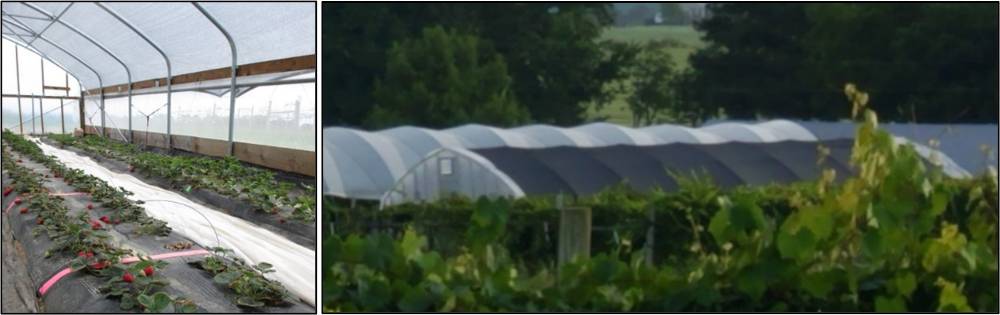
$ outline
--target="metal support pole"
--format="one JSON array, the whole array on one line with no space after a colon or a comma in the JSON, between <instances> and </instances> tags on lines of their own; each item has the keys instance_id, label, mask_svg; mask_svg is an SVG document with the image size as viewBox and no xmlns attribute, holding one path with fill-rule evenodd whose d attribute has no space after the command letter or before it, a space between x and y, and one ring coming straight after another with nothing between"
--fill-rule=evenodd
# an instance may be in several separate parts
<instances>
[{"instance_id":1,"label":"metal support pole","mask_svg":"<svg viewBox=\"0 0 1000 315\"><path fill-rule=\"evenodd\" d=\"M61 130L62 134L66 134L65 125L64 106L65 102L60 101L60 112L61 126ZM64 87L66 87L66 93L65 93L67 97L69 96L68 77L68 73L64 72L65 76L65 80Z\"/></svg>"},{"instance_id":2,"label":"metal support pole","mask_svg":"<svg viewBox=\"0 0 1000 315\"><path fill-rule=\"evenodd\" d=\"M15 45L15 66L16 78L15 83L16 81L17 91L18 95L20 95L20 85L19 81L20 77L19 72L19 54L18 56L19 47ZM23 117L21 105L21 99L19 96L17 99L18 106L19 126L20 134L22 135L24 134L23 125Z\"/></svg>"},{"instance_id":3,"label":"metal support pole","mask_svg":"<svg viewBox=\"0 0 1000 315\"><path fill-rule=\"evenodd\" d=\"M43 10L37 6L31 3L22 3L26 6L53 20L53 23L59 23L85 39L107 54L120 64L124 69L127 76L129 89L128 93L129 119L129 136L127 141L131 142L131 113L132 79L131 72L128 66L119 58L104 46L88 35L71 25L61 20L59 18L69 10L69 6L61 12L59 16L54 16ZM102 128L104 128L106 112L104 105L104 94L103 83L101 89L102 98L101 99L102 121ZM41 31L36 38L36 39L41 38Z\"/></svg>"},{"instance_id":4,"label":"metal support pole","mask_svg":"<svg viewBox=\"0 0 1000 315\"><path fill-rule=\"evenodd\" d=\"M41 80L41 88L42 96L45 97L45 84L44 63L44 59L40 58ZM41 114L40 119L42 134L45 134L44 117L44 113L45 113L43 105L44 98L39 98L39 109Z\"/></svg>"},{"instance_id":5,"label":"metal support pole","mask_svg":"<svg viewBox=\"0 0 1000 315\"><path fill-rule=\"evenodd\" d=\"M237 90L236 90L237 60L237 52L235 44L231 36L220 23L196 2L191 2L211 23L215 25L220 32L225 36L231 49L232 64L231 69L230 104L228 130L228 153L231 157L234 151L233 132L235 113L235 105Z\"/></svg>"},{"instance_id":6,"label":"metal support pole","mask_svg":"<svg viewBox=\"0 0 1000 315\"><path fill-rule=\"evenodd\" d=\"M34 120L35 115L34 102L34 97L32 97L30 98L31 102L31 112L32 120L31 118L32 124L32 133L30 134L36 134L36 130Z\"/></svg>"}]
</instances>

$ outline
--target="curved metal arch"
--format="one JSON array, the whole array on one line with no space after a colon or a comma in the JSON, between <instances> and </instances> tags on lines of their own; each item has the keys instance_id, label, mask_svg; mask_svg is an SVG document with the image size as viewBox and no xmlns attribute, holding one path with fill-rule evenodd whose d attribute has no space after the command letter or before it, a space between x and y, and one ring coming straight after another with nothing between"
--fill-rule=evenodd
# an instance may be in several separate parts
<instances>
[{"instance_id":1,"label":"curved metal arch","mask_svg":"<svg viewBox=\"0 0 1000 315\"><path fill-rule=\"evenodd\" d=\"M46 31L72 7L74 3L70 2L63 10L59 15L54 17L48 14L44 13L42 14L47 17L51 22L34 36L30 42L27 42L28 45L32 44L36 40ZM25 2L21 2L22 5L29 5ZM32 9L36 9L33 6Z\"/></svg>"},{"instance_id":2,"label":"curved metal arch","mask_svg":"<svg viewBox=\"0 0 1000 315\"><path fill-rule=\"evenodd\" d=\"M103 79L100 73L88 64L78 57L61 46L49 40L39 33L35 33L29 29L26 29L22 28L30 33L34 38L42 40L56 48L72 58L91 71L97 76L99 82L99 86L103 87ZM37 53L44 58L52 61L52 59L30 44L25 44L33 51ZM103 113L104 111L104 92L101 88L101 97L100 108ZM101 134L103 136L106 129L103 115L102 116ZM68 73L72 73L61 66L59 67ZM7 17L19 23L21 22L9 16ZM9 21L3 20L11 25L18 26ZM29 43L19 36L18 36L24 43ZM82 84L78 79L78 84L82 86ZM6 13L2 13L3 15L7 15ZM86 90L81 89L81 92Z\"/></svg>"},{"instance_id":3,"label":"curved metal arch","mask_svg":"<svg viewBox=\"0 0 1000 315\"><path fill-rule=\"evenodd\" d=\"M230 103L228 134L228 153L231 157L234 153L233 132L235 111L236 87L236 77L238 64L237 61L237 51L234 40L225 28L206 10L196 2L192 2L192 5L206 17L226 38L231 49L232 64L231 69Z\"/></svg>"},{"instance_id":4,"label":"curved metal arch","mask_svg":"<svg viewBox=\"0 0 1000 315\"><path fill-rule=\"evenodd\" d=\"M128 142L132 143L132 79L130 67L103 45L82 31L60 19L60 17L71 9L72 3L63 10L59 16L54 16L45 11L33 4L26 2L22 4L45 16L53 19L53 23L59 23L85 39L103 51L119 63L125 70L128 82L128 121L129 133ZM102 126L106 115L106 110L102 107ZM43 31L38 33L38 39L42 36ZM102 85L102 95L103 93L103 83Z\"/></svg>"},{"instance_id":5,"label":"curved metal arch","mask_svg":"<svg viewBox=\"0 0 1000 315\"><path fill-rule=\"evenodd\" d=\"M162 49L144 33L122 16L110 8L99 2L95 2L94 4L101 8L126 26L143 39L158 52L161 54L165 62L167 70L167 100L166 104L167 108L167 149L172 149L171 128L171 114L172 70L170 59ZM130 83L130 94L132 89ZM131 109L131 100L130 103L129 101Z\"/></svg>"}]
</instances>

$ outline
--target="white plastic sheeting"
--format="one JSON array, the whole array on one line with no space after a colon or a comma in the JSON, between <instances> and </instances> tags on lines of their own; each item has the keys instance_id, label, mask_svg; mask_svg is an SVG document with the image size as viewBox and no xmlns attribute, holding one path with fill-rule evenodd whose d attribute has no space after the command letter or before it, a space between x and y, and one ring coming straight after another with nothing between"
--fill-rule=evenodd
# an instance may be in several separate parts
<instances>
[{"instance_id":1,"label":"white plastic sheeting","mask_svg":"<svg viewBox=\"0 0 1000 315\"><path fill-rule=\"evenodd\" d=\"M128 174L115 173L86 157L41 143L38 145L46 155L52 155L68 167L82 170L87 174L100 178L113 186L121 187L135 194L128 198L135 200L167 200L188 206L186 207L168 202L148 202L142 206L148 215L164 221L176 232L205 247L220 246L233 250L235 255L252 264L267 262L273 265L276 271L265 276L282 283L292 294L310 304L315 306L315 267L316 255L314 251L299 245L277 234L246 221L209 208L189 200L181 195L146 183Z\"/></svg>"},{"instance_id":2,"label":"white plastic sheeting","mask_svg":"<svg viewBox=\"0 0 1000 315\"><path fill-rule=\"evenodd\" d=\"M414 165L403 177L396 181L392 189L381 197L380 207L404 202L436 200L451 193L456 193L480 196L504 196L521 197L525 195L519 186L506 174L494 166L490 161L471 151L453 146L452 148L440 148L430 152L422 161L417 161Z\"/></svg>"},{"instance_id":3,"label":"white plastic sheeting","mask_svg":"<svg viewBox=\"0 0 1000 315\"><path fill-rule=\"evenodd\" d=\"M816 140L814 136L806 130L789 121L772 121L754 125L735 125L727 127L699 129L673 125L664 125L635 129L607 123L594 123L572 128L563 128L545 125L532 125L509 129L505 129L475 124L465 125L440 131L408 126L373 132L337 127L325 127L323 142L324 151L323 190L325 194L346 198L376 200L393 187L414 166L433 151L442 148L458 148L475 149L496 147L541 148L561 146L594 147L617 145L650 145L678 143L710 144L731 141L756 142L768 142L788 140Z\"/></svg>"},{"instance_id":4,"label":"white plastic sheeting","mask_svg":"<svg viewBox=\"0 0 1000 315\"><path fill-rule=\"evenodd\" d=\"M167 77L165 59L149 44L110 13L94 3L3 2L3 32L17 35L4 35L8 39L38 50L65 68L87 88L128 83L128 75L121 63L125 64L131 72L132 82ZM315 54L315 4L303 2L243 2L239 3L198 3L229 32L237 46L237 64L243 64ZM104 2L100 3L125 19L161 48L170 60L173 74L181 74L231 66L230 46L222 34L192 3L172 2L146 2L140 3ZM74 28L105 48L107 52L73 30ZM89 68L69 55L66 51L83 61ZM51 23L52 17L58 17L60 23ZM42 38L36 40L33 36L40 33Z\"/></svg>"}]
</instances>

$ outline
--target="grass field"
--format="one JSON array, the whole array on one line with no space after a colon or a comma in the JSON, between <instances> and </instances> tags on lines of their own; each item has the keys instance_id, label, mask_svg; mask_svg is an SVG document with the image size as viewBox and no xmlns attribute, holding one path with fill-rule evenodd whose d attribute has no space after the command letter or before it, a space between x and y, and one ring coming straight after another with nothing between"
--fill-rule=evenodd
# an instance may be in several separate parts
<instances>
[{"instance_id":1,"label":"grass field","mask_svg":"<svg viewBox=\"0 0 1000 315\"><path fill-rule=\"evenodd\" d=\"M600 39L640 43L652 40L668 39L677 42L679 46L670 48L670 52L676 65L681 68L686 68L688 64L688 56L705 45L701 40L701 34L690 26L660 26L613 27L606 29ZM606 117L608 122L629 126L633 125L632 115L625 100L626 95L618 95L613 102L598 111L591 108L588 112L588 120L600 120Z\"/></svg>"}]
</instances>

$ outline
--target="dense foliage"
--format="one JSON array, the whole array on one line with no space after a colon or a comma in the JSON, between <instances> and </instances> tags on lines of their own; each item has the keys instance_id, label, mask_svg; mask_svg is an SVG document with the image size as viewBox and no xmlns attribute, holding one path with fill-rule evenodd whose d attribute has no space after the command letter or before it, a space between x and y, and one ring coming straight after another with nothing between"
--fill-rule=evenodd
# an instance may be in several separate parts
<instances>
[{"instance_id":1,"label":"dense foliage","mask_svg":"<svg viewBox=\"0 0 1000 315\"><path fill-rule=\"evenodd\" d=\"M412 227L383 232L355 233L350 223L339 224L352 211L331 209L335 226L325 234L323 257L323 309L337 311L866 311L998 311L997 170L973 179L949 179L934 167L928 168L910 145L896 145L889 134L880 130L874 113L866 108L868 96L849 86L845 91L854 105L854 115L861 118L851 161L857 174L825 173L822 179L801 186L722 191L695 179L677 192L642 195L626 192L610 192L582 202L595 208L595 224L606 226L636 218L636 209L671 214L678 220L655 219L656 230L671 231L674 245L666 262L648 262L644 248L632 247L629 239L619 234L611 248L557 267L518 254L525 246L512 243L509 237L526 233L517 228L531 222L527 215L558 216L555 211L536 211L547 206L536 200L479 199L456 223L466 226L465 234L455 234L448 244L433 244L425 234L435 236L441 228L427 228L423 218L447 218L456 202L385 209L391 213L407 213L421 218ZM596 209L600 205L618 205L620 216ZM440 206L445 215L428 214Z\"/></svg>"},{"instance_id":2,"label":"dense foliage","mask_svg":"<svg viewBox=\"0 0 1000 315\"><path fill-rule=\"evenodd\" d=\"M386 73L384 79L376 81L374 92L376 105L366 125L375 128L382 128L411 124L434 128L445 128L471 121L498 126L513 126L526 121L528 113L516 100L511 90L511 82L503 57L497 54L489 43L481 41L477 37L443 29L438 26L425 28L419 38L405 40L392 46L387 55Z\"/></svg>"},{"instance_id":3,"label":"dense foliage","mask_svg":"<svg viewBox=\"0 0 1000 315\"><path fill-rule=\"evenodd\" d=\"M961 122L996 122L1000 97L996 90L998 84L998 8L996 3L928 3L909 5L865 3L791 3L749 4L709 4L710 17L696 24L709 45L690 57L691 71L677 83L676 89L685 93L683 100L684 109L704 119L716 114L722 108L729 117L748 119L764 117L837 119L849 118L837 105L840 101L840 83L852 80L865 87L877 101L872 104L885 120L950 123Z\"/></svg>"},{"instance_id":4,"label":"dense foliage","mask_svg":"<svg viewBox=\"0 0 1000 315\"><path fill-rule=\"evenodd\" d=\"M408 39L419 37L425 28L436 26L461 31L491 45L504 60L511 79L511 93L516 101L527 109L532 121L562 125L576 124L583 120L588 105L607 103L613 95L605 89L605 84L622 77L622 65L596 40L612 19L609 4L537 3L459 3L437 4L369 3L332 3L323 5L323 65L332 69L324 79L323 125L363 126L377 102L373 94L376 81L385 80L391 47Z\"/></svg>"},{"instance_id":5,"label":"dense foliage","mask_svg":"<svg viewBox=\"0 0 1000 315\"><path fill-rule=\"evenodd\" d=\"M294 187L292 183L276 180L274 172L256 167L245 166L233 157L215 158L198 156L168 155L144 150L139 146L96 136L75 137L70 135L60 135L55 134L47 136L63 145L73 146L94 154L128 163L134 171L163 178L182 189L204 188L228 196L243 199L255 206L257 211L266 213L279 214L279 209L291 209L291 217L306 222L315 220L316 202L314 192L316 187L308 185L301 186L303 192L299 194L292 193Z\"/></svg>"}]
</instances>

